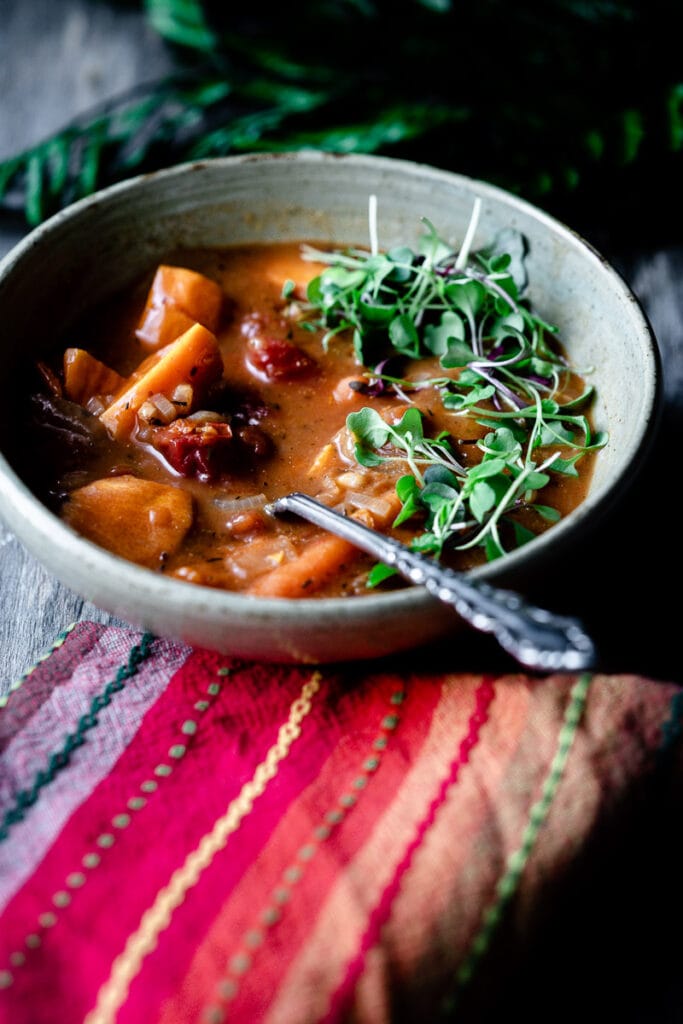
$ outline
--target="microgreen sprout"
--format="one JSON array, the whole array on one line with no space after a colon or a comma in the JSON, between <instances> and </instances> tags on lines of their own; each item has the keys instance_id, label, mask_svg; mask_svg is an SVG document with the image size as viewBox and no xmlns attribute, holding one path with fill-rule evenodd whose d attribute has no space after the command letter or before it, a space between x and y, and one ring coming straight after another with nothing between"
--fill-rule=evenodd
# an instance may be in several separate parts
<instances>
[{"instance_id":1,"label":"microgreen sprout","mask_svg":"<svg viewBox=\"0 0 683 1024\"><path fill-rule=\"evenodd\" d=\"M410 405L398 423L389 424L370 406L348 416L346 425L354 438L356 460L366 468L404 464L408 472L395 485L402 507L394 525L421 518L425 527L412 546L439 557L446 548L461 550L482 547L489 561L535 536L518 518L519 511L525 508L547 522L556 522L560 515L553 506L536 502L536 496L555 475L578 476L577 461L607 444L606 434L594 434L584 410L594 396L591 386L574 396L575 378L556 340L557 328L536 314L527 297L526 240L512 228L501 231L487 248L473 249L481 212L481 201L477 198L460 248L445 243L429 220L422 220L424 230L415 250L403 244L380 252L377 231L377 198L372 196L369 205L370 251L355 249L327 253L306 245L301 254L326 266L309 284L305 312L311 325L323 331L323 345L351 336L357 362L366 367L367 385L359 384L357 389L371 398L391 392ZM427 387L436 390L457 431L458 417L471 419L488 432L476 442L477 458L463 459L448 432L429 439L420 410L412 403L414 395ZM424 378L385 373L389 361L406 363L435 356L444 372ZM370 575L371 586L391 574L387 567L376 567Z\"/></svg>"}]
</instances>

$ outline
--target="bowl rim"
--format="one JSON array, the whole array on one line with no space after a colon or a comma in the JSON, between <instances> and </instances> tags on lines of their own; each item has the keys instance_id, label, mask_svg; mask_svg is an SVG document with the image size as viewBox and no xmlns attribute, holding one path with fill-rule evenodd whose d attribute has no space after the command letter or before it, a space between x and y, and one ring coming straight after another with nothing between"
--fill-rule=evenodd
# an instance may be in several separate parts
<instances>
[{"instance_id":1,"label":"bowl rim","mask_svg":"<svg viewBox=\"0 0 683 1024\"><path fill-rule=\"evenodd\" d=\"M229 172L233 167L260 162L333 163L376 170L399 171L406 175L443 181L516 209L574 246L578 246L607 273L615 287L629 303L651 373L643 381L644 410L638 443L602 493L588 497L560 522L522 548L509 552L501 559L470 570L471 578L506 580L522 566L530 572L551 554L554 560L585 526L592 530L608 511L615 489L631 486L651 449L661 415L662 376L660 352L654 331L636 295L621 275L596 248L573 229L530 202L494 184L432 165L390 157L302 150L282 153L251 153L186 162L119 181L62 209L30 232L0 260L0 287L42 242L96 207L117 202L119 197L207 169ZM227 620L245 615L286 625L314 613L321 625L341 620L366 621L371 612L416 611L436 601L421 587L349 597L267 598L222 590L167 577L116 556L76 533L32 493L0 451L0 493L3 515L10 529L34 552L36 538L58 544L65 554L86 560L104 578L115 572L121 584L143 595L158 596L159 586L175 601L182 602L190 616L210 606L212 612Z\"/></svg>"}]
</instances>

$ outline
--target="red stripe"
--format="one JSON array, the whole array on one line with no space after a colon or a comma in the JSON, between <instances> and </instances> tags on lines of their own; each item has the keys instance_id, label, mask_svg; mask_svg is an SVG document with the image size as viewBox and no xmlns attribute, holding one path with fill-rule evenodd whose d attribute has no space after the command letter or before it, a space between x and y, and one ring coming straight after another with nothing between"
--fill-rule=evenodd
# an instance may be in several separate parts
<instances>
[{"instance_id":1,"label":"red stripe","mask_svg":"<svg viewBox=\"0 0 683 1024\"><path fill-rule=\"evenodd\" d=\"M393 800L407 773L411 770L427 737L442 690L440 677L414 686L393 677L372 677L356 690L352 718L345 719L341 743L330 744L331 758L298 803L282 822L282 826L264 851L264 870L254 870L237 906L226 902L219 919L195 958L179 1000L163 1019L164 1024L186 1024L204 1003L221 1005L220 982L236 978L228 969L233 958L248 953L254 966L237 978L240 987L228 1010L231 1019L254 1022L260 1020L291 964L310 937L319 910L333 886L345 872ZM244 940L249 930L261 927L261 914L273 901L273 892L283 884L283 872L294 864L303 870L302 878L292 886L289 901L280 907L280 920L269 930L262 946L252 951ZM338 808L341 796L356 791L357 802L326 840L315 844L315 854L308 863L297 857L297 851L310 840L314 828L323 822L328 811ZM373 752L373 740L382 733L381 721L392 712L400 716L397 728L386 733L389 742L376 771L369 776L366 789L355 791L352 783L362 774L362 765ZM390 704L391 694L405 687L408 696L400 708ZM287 839L291 827L292 842Z\"/></svg>"},{"instance_id":2,"label":"red stripe","mask_svg":"<svg viewBox=\"0 0 683 1024\"><path fill-rule=\"evenodd\" d=\"M263 848L284 811L317 776L328 754L330 742L336 742L341 731L343 715L326 720L325 697L344 702L344 695L332 680L325 678L321 695L314 699L312 709L303 722L299 739L291 746L289 755L282 761L276 775L268 784L234 834L201 875L196 885L189 890L183 903L174 911L170 926L159 935L157 947L145 960L139 973L132 983L129 996L118 1015L116 1024L144 1024L159 1017L160 1007L173 997L197 947L202 943L220 908ZM270 687L285 691L287 699L281 707L282 692L273 703L279 705L279 713L265 730L263 723L253 722L262 744L259 756L239 772L239 789L253 777L254 771L276 739L279 727L286 721L291 703L299 694L303 683L312 676L312 669L279 671L280 679L271 678ZM222 803L202 834L210 833L217 818L222 816L236 793L231 792ZM235 760L229 756L224 759L226 776L235 772ZM187 849L188 853L196 849L201 836L196 836ZM224 741L224 735L213 742L216 748ZM218 762L219 751L215 748L212 758ZM249 701L258 709L253 694Z\"/></svg>"},{"instance_id":3,"label":"red stripe","mask_svg":"<svg viewBox=\"0 0 683 1024\"><path fill-rule=\"evenodd\" d=\"M461 743L447 775L442 781L414 835L396 869L393 877L370 916L366 930L357 953L348 965L342 983L333 995L328 1012L324 1019L325 1024L341 1019L348 1008L357 982L362 972L367 955L379 939L382 927L390 915L392 905L400 887L402 878L410 866L414 855L436 818L438 811L451 787L457 783L461 771L469 761L470 755L479 740L482 727L487 720L489 707L495 694L492 677L484 679L475 692L475 709L468 723L468 730Z\"/></svg>"}]
</instances>

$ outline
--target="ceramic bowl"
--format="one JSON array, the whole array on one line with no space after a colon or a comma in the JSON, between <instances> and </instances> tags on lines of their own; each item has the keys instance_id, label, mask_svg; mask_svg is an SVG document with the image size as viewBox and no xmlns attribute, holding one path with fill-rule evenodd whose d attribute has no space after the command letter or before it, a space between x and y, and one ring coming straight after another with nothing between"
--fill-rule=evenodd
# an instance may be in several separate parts
<instances>
[{"instance_id":1,"label":"ceramic bowl","mask_svg":"<svg viewBox=\"0 0 683 1024\"><path fill-rule=\"evenodd\" d=\"M462 239L476 195L483 201L475 245L487 243L502 226L516 227L529 239L529 272L535 308L556 325L576 367L594 367L591 382L596 386L595 427L609 431L610 443L599 455L587 499L576 511L527 546L473 572L479 578L520 587L582 543L586 532L615 502L645 456L658 405L659 373L657 347L641 308L619 275L575 233L535 207L491 185L426 166L383 158L302 153L279 155L252 155L184 165L121 183L68 208L33 232L0 263L1 358L8 380L14 360L55 340L90 306L139 277L177 246L221 246L258 241L317 238L342 245L366 240L368 195L378 195L380 244L414 243L421 232L420 218L428 217L448 239ZM122 560L79 537L36 499L0 454L0 506L9 527L44 566L78 594L137 626L227 653L270 660L322 662L378 656L428 642L461 625L456 615L418 588L344 599L263 599L223 592L166 578Z\"/></svg>"}]
</instances>

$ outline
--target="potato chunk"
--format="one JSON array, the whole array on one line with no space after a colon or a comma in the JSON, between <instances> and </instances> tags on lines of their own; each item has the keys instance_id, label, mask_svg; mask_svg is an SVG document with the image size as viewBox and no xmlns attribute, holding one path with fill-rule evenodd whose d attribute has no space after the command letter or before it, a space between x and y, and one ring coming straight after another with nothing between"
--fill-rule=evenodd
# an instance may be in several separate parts
<instances>
[{"instance_id":1,"label":"potato chunk","mask_svg":"<svg viewBox=\"0 0 683 1024\"><path fill-rule=\"evenodd\" d=\"M193 517L192 498L188 493L175 487L144 480L127 474L99 480L73 491L63 509L63 517L70 526L88 539L117 555L146 567L157 567L165 554L171 555L178 550L191 526Z\"/></svg>"},{"instance_id":2,"label":"potato chunk","mask_svg":"<svg viewBox=\"0 0 683 1024\"><path fill-rule=\"evenodd\" d=\"M223 371L223 362L215 335L199 324L195 324L174 342L146 359L132 376L110 406L101 415L101 421L111 436L118 440L124 439L131 434L135 426L137 413L146 401L159 393L171 398L177 387L184 384L192 385L193 407L203 398L209 386L219 378ZM184 409L184 413L192 410Z\"/></svg>"}]
</instances>

